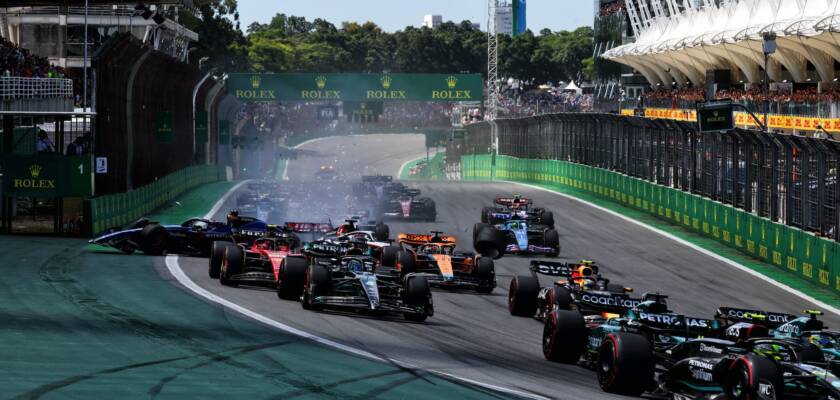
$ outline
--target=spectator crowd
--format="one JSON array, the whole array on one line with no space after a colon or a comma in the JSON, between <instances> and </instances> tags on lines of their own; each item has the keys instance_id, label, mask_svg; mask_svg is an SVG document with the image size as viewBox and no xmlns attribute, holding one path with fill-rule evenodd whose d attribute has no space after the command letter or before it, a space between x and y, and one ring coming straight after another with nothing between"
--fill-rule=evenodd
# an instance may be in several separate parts
<instances>
[{"instance_id":1,"label":"spectator crowd","mask_svg":"<svg viewBox=\"0 0 840 400\"><path fill-rule=\"evenodd\" d=\"M610 2L601 4L599 11L599 16L604 17L612 15L621 12L625 9L625 5L623 0L618 0Z\"/></svg>"},{"instance_id":2,"label":"spectator crowd","mask_svg":"<svg viewBox=\"0 0 840 400\"><path fill-rule=\"evenodd\" d=\"M65 78L67 75L63 68L57 67L50 64L48 59L32 54L29 50L22 48L3 38L0 38L0 70L3 76L43 78Z\"/></svg>"}]
</instances>

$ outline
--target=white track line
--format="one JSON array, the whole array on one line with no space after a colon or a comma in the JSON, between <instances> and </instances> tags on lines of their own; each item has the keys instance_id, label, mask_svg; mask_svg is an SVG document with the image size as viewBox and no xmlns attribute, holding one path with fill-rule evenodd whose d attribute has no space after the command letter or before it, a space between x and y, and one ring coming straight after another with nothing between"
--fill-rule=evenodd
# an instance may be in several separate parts
<instances>
[{"instance_id":1,"label":"white track line","mask_svg":"<svg viewBox=\"0 0 840 400\"><path fill-rule=\"evenodd\" d=\"M506 182L551 193L576 201L617 217L634 224L645 228L667 238L742 271L772 285L813 304L825 311L829 311L836 315L840 315L840 309L834 307L760 273L741 264L669 233L614 211L568 194L530 184L504 180L496 180L493 182Z\"/></svg>"},{"instance_id":2,"label":"white track line","mask_svg":"<svg viewBox=\"0 0 840 400\"><path fill-rule=\"evenodd\" d=\"M298 329L256 312L214 294L199 286L186 275L180 266L178 255L167 255L165 259L166 266L171 275L182 285L197 295L264 324L288 333L340 350L362 357L398 365L404 368L420 370L483 388L524 398L539 400L548 400L549 398L532 393L507 388L481 382L451 374L446 372L424 369L409 363L389 358L384 358L364 350L350 346ZM223 207L226 200L242 186L250 181L246 180L237 184L218 200L204 218L211 219ZM319 138L299 144L299 146L312 141L321 140L326 138Z\"/></svg>"}]
</instances>

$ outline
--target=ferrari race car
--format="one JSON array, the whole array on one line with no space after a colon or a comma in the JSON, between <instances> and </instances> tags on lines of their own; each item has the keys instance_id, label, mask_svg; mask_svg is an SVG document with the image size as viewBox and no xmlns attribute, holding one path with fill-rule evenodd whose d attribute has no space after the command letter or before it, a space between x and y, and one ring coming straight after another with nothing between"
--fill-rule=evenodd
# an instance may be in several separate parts
<instances>
[{"instance_id":1,"label":"ferrari race car","mask_svg":"<svg viewBox=\"0 0 840 400\"><path fill-rule=\"evenodd\" d=\"M442 287L467 287L475 289L479 293L491 293L496 286L495 269L493 259L489 257L484 257L472 253L455 251L456 241L455 237L442 235L442 232L432 232L432 235L408 234L398 234L397 242L402 249L413 255L413 271L426 277L431 285Z\"/></svg>"},{"instance_id":2,"label":"ferrari race car","mask_svg":"<svg viewBox=\"0 0 840 400\"><path fill-rule=\"evenodd\" d=\"M436 204L432 199L424 197L417 197L420 191L416 189L408 189L404 194L392 200L386 201L382 208L383 209L382 216L383 219L420 220L432 222L436 221Z\"/></svg>"},{"instance_id":3,"label":"ferrari race car","mask_svg":"<svg viewBox=\"0 0 840 400\"><path fill-rule=\"evenodd\" d=\"M422 322L434 313L431 293L428 281L423 276L398 270L381 264L379 258L363 255L348 255L337 257L316 257L312 259L308 269L301 302L304 309L317 310L329 308L380 313L401 313L406 320Z\"/></svg>"},{"instance_id":4,"label":"ferrari race car","mask_svg":"<svg viewBox=\"0 0 840 400\"><path fill-rule=\"evenodd\" d=\"M499 254L542 254L552 257L558 256L560 252L559 234L555 229L542 225L533 225L524 220L516 218L508 220L498 225L492 225L484 223L474 225L474 244L477 250L496 245Z\"/></svg>"},{"instance_id":5,"label":"ferrari race car","mask_svg":"<svg viewBox=\"0 0 840 400\"><path fill-rule=\"evenodd\" d=\"M213 242L208 271L210 278L218 279L223 285L234 286L240 284L276 286L280 297L296 299L300 294L307 263L300 250L302 243L299 234L311 234L315 232L324 232L333 228L328 224L306 223L288 223L283 228L271 228L266 236L255 239L250 243L236 244L221 241Z\"/></svg>"},{"instance_id":6,"label":"ferrari race car","mask_svg":"<svg viewBox=\"0 0 840 400\"><path fill-rule=\"evenodd\" d=\"M532 207L532 200L516 195L512 197L499 197L494 200L494 206L482 208L481 222L493 225L500 224L511 219L519 219L535 225L543 225L553 229L555 224L554 220L553 213L543 208Z\"/></svg>"},{"instance_id":7,"label":"ferrari race car","mask_svg":"<svg viewBox=\"0 0 840 400\"><path fill-rule=\"evenodd\" d=\"M511 315L529 317L534 317L539 320L545 320L553 310L576 310L584 315L619 315L645 300L630 297L631 288L612 283L600 275L598 266L586 259L578 263L560 263L534 260L530 264L531 275L518 275L511 280L508 298L508 308ZM550 286L540 287L538 275L558 277ZM665 303L664 296L660 296L660 302ZM646 295L647 298L653 298L657 295Z\"/></svg>"},{"instance_id":8,"label":"ferrari race car","mask_svg":"<svg viewBox=\"0 0 840 400\"><path fill-rule=\"evenodd\" d=\"M240 241L264 235L268 230L268 224L258 219L247 217L240 217L236 214L235 218L230 218L228 223L218 222L200 218L192 218L179 225L161 225L156 222L143 218L131 225L127 229L111 228L102 235L89 241L89 243L116 248L127 254L133 254L137 249L148 255L161 255L167 253L183 254L206 257L210 254L211 244L215 241Z\"/></svg>"}]
</instances>

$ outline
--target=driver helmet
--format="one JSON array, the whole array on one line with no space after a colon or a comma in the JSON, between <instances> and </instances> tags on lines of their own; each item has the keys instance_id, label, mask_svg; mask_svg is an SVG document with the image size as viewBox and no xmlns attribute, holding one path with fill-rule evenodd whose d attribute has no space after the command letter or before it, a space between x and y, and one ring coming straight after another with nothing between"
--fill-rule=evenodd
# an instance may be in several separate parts
<instances>
[{"instance_id":1,"label":"driver helmet","mask_svg":"<svg viewBox=\"0 0 840 400\"><path fill-rule=\"evenodd\" d=\"M287 243L283 243L279 245L278 250L279 251L283 252L287 252L291 250L291 248L289 244Z\"/></svg>"},{"instance_id":2,"label":"driver helmet","mask_svg":"<svg viewBox=\"0 0 840 400\"><path fill-rule=\"evenodd\" d=\"M268 240L262 240L256 243L259 249L266 250L272 250L272 242Z\"/></svg>"},{"instance_id":3,"label":"driver helmet","mask_svg":"<svg viewBox=\"0 0 840 400\"><path fill-rule=\"evenodd\" d=\"M239 210L234 209L229 212L227 216L227 220L228 224L232 224L239 220Z\"/></svg>"},{"instance_id":4,"label":"driver helmet","mask_svg":"<svg viewBox=\"0 0 840 400\"><path fill-rule=\"evenodd\" d=\"M821 348L832 348L833 346L832 338L826 335L818 334L811 334L808 339L809 343L813 344Z\"/></svg>"}]
</instances>

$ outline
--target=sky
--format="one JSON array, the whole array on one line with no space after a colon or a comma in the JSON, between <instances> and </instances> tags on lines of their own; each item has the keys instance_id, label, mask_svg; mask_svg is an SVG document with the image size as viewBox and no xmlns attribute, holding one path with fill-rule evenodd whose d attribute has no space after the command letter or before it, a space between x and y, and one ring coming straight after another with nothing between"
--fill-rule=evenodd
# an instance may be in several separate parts
<instances>
[{"instance_id":1,"label":"sky","mask_svg":"<svg viewBox=\"0 0 840 400\"><path fill-rule=\"evenodd\" d=\"M243 32L253 22L268 23L275 14L280 13L305 17L310 21L316 18L323 18L338 26L344 21L366 22L371 21L390 32L402 29L409 25L421 26L425 14L442 14L444 21L450 20L459 22L467 19L481 24L481 28L485 30L487 15L487 0L238 0L241 24ZM527 27L535 32L548 28L554 31L574 29L581 26L591 26L594 18L594 0L527 0Z\"/></svg>"}]
</instances>

